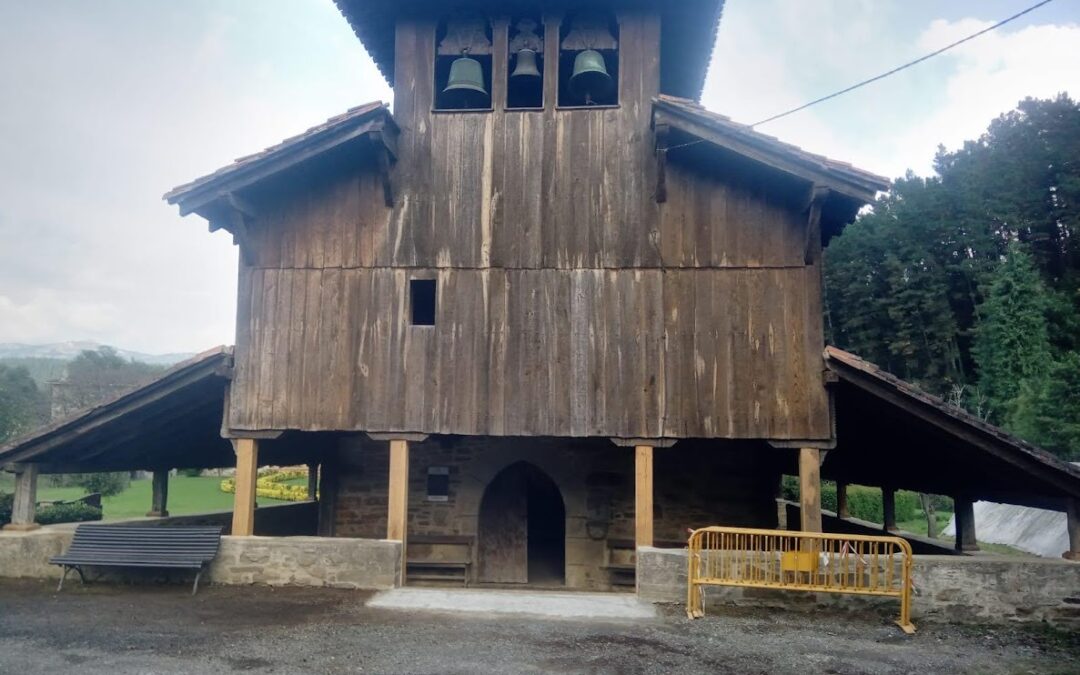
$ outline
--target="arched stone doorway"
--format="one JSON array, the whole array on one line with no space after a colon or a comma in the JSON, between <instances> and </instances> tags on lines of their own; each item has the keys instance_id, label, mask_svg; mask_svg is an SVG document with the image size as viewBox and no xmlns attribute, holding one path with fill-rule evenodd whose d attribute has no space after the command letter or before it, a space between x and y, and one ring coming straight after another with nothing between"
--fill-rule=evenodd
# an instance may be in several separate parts
<instances>
[{"instance_id":1,"label":"arched stone doorway","mask_svg":"<svg viewBox=\"0 0 1080 675\"><path fill-rule=\"evenodd\" d=\"M479 510L478 545L479 581L491 583L528 583L561 586L565 581L565 506L559 488L549 476L537 467L527 462L517 462L500 471L486 487Z\"/></svg>"}]
</instances>

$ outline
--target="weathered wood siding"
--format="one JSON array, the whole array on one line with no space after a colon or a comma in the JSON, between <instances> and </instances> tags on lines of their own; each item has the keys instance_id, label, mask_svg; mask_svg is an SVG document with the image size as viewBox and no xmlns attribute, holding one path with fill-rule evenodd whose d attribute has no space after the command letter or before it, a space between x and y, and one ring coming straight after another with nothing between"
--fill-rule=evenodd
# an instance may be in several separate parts
<instances>
[{"instance_id":1,"label":"weathered wood siding","mask_svg":"<svg viewBox=\"0 0 1080 675\"><path fill-rule=\"evenodd\" d=\"M549 82L548 110L536 112L432 113L433 23L417 22L398 26L396 119L401 127L393 209L385 207L379 175L373 163L281 193L251 230L254 266L241 265L236 358L229 422L237 429L356 430L498 435L812 439L829 436L828 406L823 385L820 269L804 263L806 221L787 195L742 176L717 174L672 160L667 169L668 200L658 205L649 100L657 93L659 27L652 16L621 17L620 108L556 111ZM436 326L409 326L408 283L411 278L438 279Z\"/></svg>"}]
</instances>

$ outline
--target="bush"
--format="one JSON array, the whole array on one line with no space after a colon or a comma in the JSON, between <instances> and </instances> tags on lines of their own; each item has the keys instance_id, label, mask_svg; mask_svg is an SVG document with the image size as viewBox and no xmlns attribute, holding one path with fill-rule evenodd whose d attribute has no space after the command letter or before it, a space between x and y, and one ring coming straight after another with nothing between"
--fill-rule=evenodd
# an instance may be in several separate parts
<instances>
[{"instance_id":1,"label":"bush","mask_svg":"<svg viewBox=\"0 0 1080 675\"><path fill-rule=\"evenodd\" d=\"M202 475L203 469L191 468L185 469L177 469L177 476L192 477L199 477Z\"/></svg>"},{"instance_id":2,"label":"bush","mask_svg":"<svg viewBox=\"0 0 1080 675\"><path fill-rule=\"evenodd\" d=\"M39 524L46 525L60 523L92 521L101 520L102 516L102 510L82 502L72 502L74 503L55 504L44 506L37 510L35 521Z\"/></svg>"},{"instance_id":3,"label":"bush","mask_svg":"<svg viewBox=\"0 0 1080 675\"><path fill-rule=\"evenodd\" d=\"M0 527L10 522L13 506L14 495L12 494L0 493Z\"/></svg>"},{"instance_id":4,"label":"bush","mask_svg":"<svg viewBox=\"0 0 1080 675\"><path fill-rule=\"evenodd\" d=\"M70 487L75 486L83 488L88 494L99 493L103 496L113 496L122 492L130 486L130 475L126 472L114 472L112 473L91 473L55 475L50 477L50 481L54 486L63 487Z\"/></svg>"},{"instance_id":5,"label":"bush","mask_svg":"<svg viewBox=\"0 0 1080 675\"><path fill-rule=\"evenodd\" d=\"M878 488L855 485L849 485L847 489L848 510L851 517L878 523L882 523L884 519L883 512L882 491ZM913 520L918 517L921 510L921 503L918 493L898 489L895 494L896 520L900 522ZM834 512L837 510L837 491L835 483L831 481L822 481L821 500L823 509ZM793 476L784 476L782 487L783 498L797 503L799 499L798 477ZM941 503L948 506L940 509L951 511L952 502L947 498L935 498L935 505Z\"/></svg>"}]
</instances>

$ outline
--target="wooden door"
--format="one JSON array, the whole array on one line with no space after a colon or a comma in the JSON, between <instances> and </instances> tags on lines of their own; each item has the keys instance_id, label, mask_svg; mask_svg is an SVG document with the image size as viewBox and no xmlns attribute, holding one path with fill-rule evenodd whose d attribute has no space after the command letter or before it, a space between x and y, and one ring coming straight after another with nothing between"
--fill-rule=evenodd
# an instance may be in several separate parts
<instances>
[{"instance_id":1,"label":"wooden door","mask_svg":"<svg viewBox=\"0 0 1080 675\"><path fill-rule=\"evenodd\" d=\"M527 488L527 473L524 465L519 464L506 468L496 476L488 486L482 499L479 517L478 551L479 563L479 581L494 583L528 583Z\"/></svg>"}]
</instances>

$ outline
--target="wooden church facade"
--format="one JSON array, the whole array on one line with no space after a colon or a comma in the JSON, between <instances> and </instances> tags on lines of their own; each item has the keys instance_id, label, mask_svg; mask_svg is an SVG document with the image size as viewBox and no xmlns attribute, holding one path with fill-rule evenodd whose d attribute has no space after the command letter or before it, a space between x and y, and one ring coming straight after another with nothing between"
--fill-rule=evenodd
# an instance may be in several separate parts
<instances>
[{"instance_id":1,"label":"wooden church facade","mask_svg":"<svg viewBox=\"0 0 1080 675\"><path fill-rule=\"evenodd\" d=\"M235 360L221 432L236 444L238 476L234 534L251 533L254 477L262 446L312 443L311 462L322 464L320 533L405 540L410 562L464 560L470 580L508 583L548 581L598 589L616 582L635 546L685 538L685 528L713 524L777 527L776 491L780 475L801 465L805 495L816 493L818 450L835 439L823 358L821 248L887 181L781 143L696 106L721 2L696 0L668 10L653 2L474 2L450 16L434 2L337 2L395 88L394 114L380 104L366 105L169 193L168 200L232 233L241 250ZM582 93L583 51L599 55L602 71ZM480 77L460 93L450 86L463 59ZM821 529L812 509L804 509L804 527ZM527 68L532 91L514 79Z\"/></svg>"}]
</instances>

